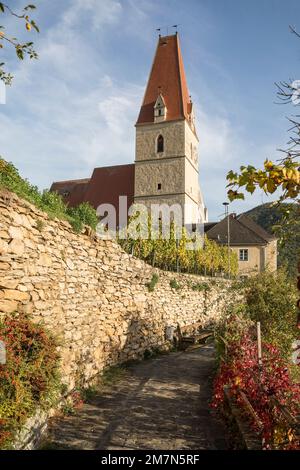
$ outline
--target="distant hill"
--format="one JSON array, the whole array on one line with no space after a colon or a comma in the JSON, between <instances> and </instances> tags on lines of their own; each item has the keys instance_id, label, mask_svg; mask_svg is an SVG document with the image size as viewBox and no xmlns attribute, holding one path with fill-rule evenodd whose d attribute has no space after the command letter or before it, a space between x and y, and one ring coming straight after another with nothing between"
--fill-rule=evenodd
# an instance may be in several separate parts
<instances>
[{"instance_id":1,"label":"distant hill","mask_svg":"<svg viewBox=\"0 0 300 470\"><path fill-rule=\"evenodd\" d=\"M278 266L285 266L291 276L296 276L297 270L297 263L300 253L300 207L296 204L289 204L285 203L278 206L271 203L267 203L258 206L246 212L246 214L270 233L273 233L278 239ZM289 209L293 214L294 222L288 225L284 224L281 229L279 226L283 217L281 208Z\"/></svg>"}]
</instances>

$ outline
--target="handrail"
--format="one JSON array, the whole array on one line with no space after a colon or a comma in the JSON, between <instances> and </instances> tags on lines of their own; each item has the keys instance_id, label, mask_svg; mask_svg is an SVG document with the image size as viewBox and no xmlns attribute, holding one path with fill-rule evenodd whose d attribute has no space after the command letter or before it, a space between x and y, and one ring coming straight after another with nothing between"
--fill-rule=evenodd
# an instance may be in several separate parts
<instances>
[{"instance_id":1,"label":"handrail","mask_svg":"<svg viewBox=\"0 0 300 470\"><path fill-rule=\"evenodd\" d=\"M286 406L281 404L275 397L271 397L270 400L271 404L278 407L290 426L296 431L297 435L300 434L300 422L298 417L293 416ZM241 398L247 409L261 430L263 429L263 424L254 409L246 395L242 390L238 389L238 392Z\"/></svg>"},{"instance_id":2,"label":"handrail","mask_svg":"<svg viewBox=\"0 0 300 470\"><path fill-rule=\"evenodd\" d=\"M298 437L298 434L300 437L300 422L299 417L294 417L286 406L281 404L275 397L271 397L270 401L273 405L278 407L290 426L296 431Z\"/></svg>"},{"instance_id":3,"label":"handrail","mask_svg":"<svg viewBox=\"0 0 300 470\"><path fill-rule=\"evenodd\" d=\"M263 430L263 426L264 427L262 422L255 411L250 402L245 394L242 390L238 389L239 394L242 399L242 400L246 407L249 412L254 419L260 430L261 431Z\"/></svg>"}]
</instances>

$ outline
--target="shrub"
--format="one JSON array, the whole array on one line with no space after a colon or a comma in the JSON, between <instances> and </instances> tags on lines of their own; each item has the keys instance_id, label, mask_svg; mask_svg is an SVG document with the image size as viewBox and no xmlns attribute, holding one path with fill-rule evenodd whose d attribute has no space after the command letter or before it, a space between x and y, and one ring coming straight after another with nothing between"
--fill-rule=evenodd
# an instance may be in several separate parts
<instances>
[{"instance_id":1,"label":"shrub","mask_svg":"<svg viewBox=\"0 0 300 470\"><path fill-rule=\"evenodd\" d=\"M34 414L36 408L47 409L55 403L59 395L60 390L59 365L59 358L56 349L56 343L52 336L41 326L33 323L30 319L14 315L0 319L0 339L6 344L6 364L0 366L0 448L9 448L15 436L16 432L20 430L27 418Z\"/></svg>"},{"instance_id":2,"label":"shrub","mask_svg":"<svg viewBox=\"0 0 300 470\"><path fill-rule=\"evenodd\" d=\"M227 354L227 350L230 345L235 343L239 343L245 332L251 328L254 328L254 323L249 317L246 311L246 306L241 304L236 306L234 305L229 306L226 311L217 324L215 328L215 340L217 352L217 358L219 361L225 360Z\"/></svg>"},{"instance_id":3,"label":"shrub","mask_svg":"<svg viewBox=\"0 0 300 470\"><path fill-rule=\"evenodd\" d=\"M257 347L255 335L251 326L242 333L242 322L232 315L227 324L226 354L214 383L214 399L212 405L217 408L224 404L224 386L227 385L238 406L247 413L238 391L243 391L246 395L263 426L262 433L265 448L300 449L300 442L280 411L280 407L277 403L288 407L292 414L297 415L299 411L300 385L293 383L285 361L281 356L279 349L268 343L263 342L263 357L262 368L259 367L257 359ZM257 423L252 421L253 428L257 430ZM253 419L249 414L249 420Z\"/></svg>"},{"instance_id":4,"label":"shrub","mask_svg":"<svg viewBox=\"0 0 300 470\"><path fill-rule=\"evenodd\" d=\"M262 336L265 341L279 348L283 356L288 360L290 359L292 342L297 338L299 333L296 327L296 299L297 301L296 289L284 270L280 270L275 273L265 272L247 280L246 283L245 297L249 316L255 322L260 321L262 329Z\"/></svg>"},{"instance_id":5,"label":"shrub","mask_svg":"<svg viewBox=\"0 0 300 470\"><path fill-rule=\"evenodd\" d=\"M87 202L85 202L75 207L69 208L67 210L68 215L73 219L71 223L76 232L82 230L83 225L89 225L94 231L98 223L98 218L95 209Z\"/></svg>"},{"instance_id":6,"label":"shrub","mask_svg":"<svg viewBox=\"0 0 300 470\"><path fill-rule=\"evenodd\" d=\"M94 231L98 222L98 218L95 210L89 203L85 202L74 208L70 208L64 203L63 199L58 193L47 190L40 192L37 187L32 185L25 179L20 176L18 171L13 164L7 162L0 157L0 187L10 190L22 198L37 206L40 209L48 214L52 218L56 217L61 219L68 220L76 232L80 232L84 225L89 225ZM39 223L37 225L38 230L40 230Z\"/></svg>"}]
</instances>

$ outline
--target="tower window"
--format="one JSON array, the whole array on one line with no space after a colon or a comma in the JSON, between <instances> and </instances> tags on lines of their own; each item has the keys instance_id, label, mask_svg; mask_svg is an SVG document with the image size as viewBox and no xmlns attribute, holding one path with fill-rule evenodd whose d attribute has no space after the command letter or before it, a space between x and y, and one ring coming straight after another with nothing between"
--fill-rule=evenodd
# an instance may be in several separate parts
<instances>
[{"instance_id":1,"label":"tower window","mask_svg":"<svg viewBox=\"0 0 300 470\"><path fill-rule=\"evenodd\" d=\"M164 139L162 135L159 135L157 141L157 153L162 153L164 150Z\"/></svg>"},{"instance_id":2,"label":"tower window","mask_svg":"<svg viewBox=\"0 0 300 470\"><path fill-rule=\"evenodd\" d=\"M157 188L159 190L161 190L161 183L158 183Z\"/></svg>"}]
</instances>

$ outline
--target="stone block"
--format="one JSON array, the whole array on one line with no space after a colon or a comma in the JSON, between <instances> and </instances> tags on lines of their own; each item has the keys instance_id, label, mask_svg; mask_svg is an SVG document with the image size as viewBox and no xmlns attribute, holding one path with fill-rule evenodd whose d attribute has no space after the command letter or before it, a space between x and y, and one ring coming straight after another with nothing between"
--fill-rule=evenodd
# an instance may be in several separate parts
<instances>
[{"instance_id":1,"label":"stone block","mask_svg":"<svg viewBox=\"0 0 300 470\"><path fill-rule=\"evenodd\" d=\"M51 266L52 264L52 260L51 256L45 253L41 253L38 260L37 259L37 264L41 266Z\"/></svg>"},{"instance_id":2,"label":"stone block","mask_svg":"<svg viewBox=\"0 0 300 470\"><path fill-rule=\"evenodd\" d=\"M23 240L24 236L22 228L13 226L10 226L8 230L9 235L12 239L16 239Z\"/></svg>"},{"instance_id":3,"label":"stone block","mask_svg":"<svg viewBox=\"0 0 300 470\"><path fill-rule=\"evenodd\" d=\"M4 296L2 298L9 300L21 301L25 301L30 300L30 295L26 292L22 292L18 290L12 289L4 289L0 291L0 295Z\"/></svg>"},{"instance_id":4,"label":"stone block","mask_svg":"<svg viewBox=\"0 0 300 470\"><path fill-rule=\"evenodd\" d=\"M8 250L8 244L5 240L1 239L0 240L0 255L6 254Z\"/></svg>"},{"instance_id":5,"label":"stone block","mask_svg":"<svg viewBox=\"0 0 300 470\"><path fill-rule=\"evenodd\" d=\"M17 286L19 282L19 281L14 279L10 280L6 279L0 279L0 289L15 289Z\"/></svg>"},{"instance_id":6,"label":"stone block","mask_svg":"<svg viewBox=\"0 0 300 470\"><path fill-rule=\"evenodd\" d=\"M18 304L18 302L11 300L4 300L0 299L0 312L9 313L11 313L17 310Z\"/></svg>"},{"instance_id":7,"label":"stone block","mask_svg":"<svg viewBox=\"0 0 300 470\"><path fill-rule=\"evenodd\" d=\"M14 239L9 243L8 248L8 252L14 254L18 256L22 256L24 253L25 248L24 245L23 241L19 239Z\"/></svg>"}]
</instances>

